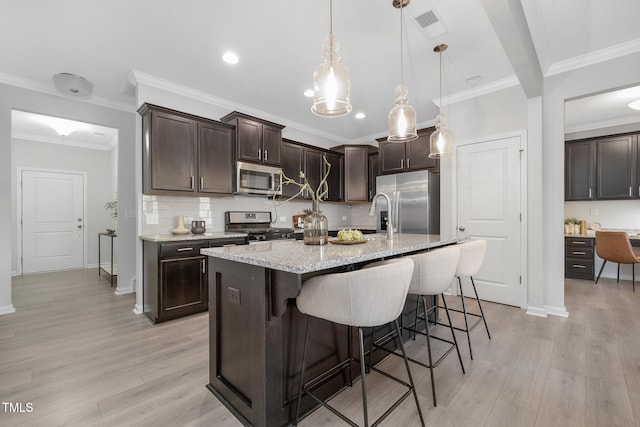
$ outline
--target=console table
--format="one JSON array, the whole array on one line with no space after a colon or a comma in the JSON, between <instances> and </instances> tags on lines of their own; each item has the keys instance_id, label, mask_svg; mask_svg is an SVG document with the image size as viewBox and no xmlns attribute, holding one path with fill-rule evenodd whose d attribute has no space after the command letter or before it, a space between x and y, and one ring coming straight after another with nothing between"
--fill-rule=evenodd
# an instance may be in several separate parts
<instances>
[{"instance_id":1,"label":"console table","mask_svg":"<svg viewBox=\"0 0 640 427\"><path fill-rule=\"evenodd\" d=\"M102 271L103 272L108 275L111 287L113 287L114 283L114 278L117 277L117 264L114 268L114 239L118 235L114 233L103 232L99 232L98 235L99 236L98 243L98 261L99 267L98 272L100 277ZM102 237L107 237L109 242L110 248L110 262L103 265L101 261L101 245Z\"/></svg>"}]
</instances>

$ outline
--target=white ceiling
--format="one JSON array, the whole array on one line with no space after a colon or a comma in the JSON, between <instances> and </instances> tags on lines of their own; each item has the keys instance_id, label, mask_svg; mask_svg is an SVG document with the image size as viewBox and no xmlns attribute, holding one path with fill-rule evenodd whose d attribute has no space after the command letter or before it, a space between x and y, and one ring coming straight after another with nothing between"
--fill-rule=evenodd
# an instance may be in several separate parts
<instances>
[{"instance_id":1,"label":"white ceiling","mask_svg":"<svg viewBox=\"0 0 640 427\"><path fill-rule=\"evenodd\" d=\"M18 1L2 0L0 19L0 81L53 93L52 75L63 71L82 75L95 85L91 102L134 111L136 102L128 82L133 70L223 100L223 104L248 113L264 113L268 119L341 142L366 142L386 134L388 112L393 105L394 89L400 80L399 47L399 10L391 7L391 0L335 0L333 6L333 30L341 46L342 59L350 71L353 112L346 117L329 119L314 116L310 111L311 100L302 93L311 86L313 70L321 62L321 44L329 29L329 1L236 0L232 1L190 0L174 2L143 0L97 0ZM431 126L438 110L433 102L438 96L438 56L432 48L443 41L449 45L444 58L444 95L456 100L517 83L514 55L508 56L498 37L496 14L509 12L519 31L527 24L543 76L640 50L640 0L461 0L412 0L405 12L404 82L409 86L409 102L416 108L419 123ZM430 40L412 17L432 9L447 31L441 36ZM233 67L222 62L221 55L229 48L237 52L241 62ZM479 82L471 84L466 81L471 76L482 76ZM365 120L354 119L357 112L367 113ZM519 21L518 7L525 13Z\"/></svg>"}]
</instances>

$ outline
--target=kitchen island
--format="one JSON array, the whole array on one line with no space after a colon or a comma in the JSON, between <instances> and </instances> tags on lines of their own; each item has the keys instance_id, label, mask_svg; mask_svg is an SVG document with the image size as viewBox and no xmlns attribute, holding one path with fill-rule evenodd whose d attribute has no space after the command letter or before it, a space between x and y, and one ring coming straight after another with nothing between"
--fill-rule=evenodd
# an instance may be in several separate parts
<instances>
[{"instance_id":1,"label":"kitchen island","mask_svg":"<svg viewBox=\"0 0 640 427\"><path fill-rule=\"evenodd\" d=\"M367 243L345 245L335 244L312 246L293 240L262 242L243 246L201 249L201 254L208 255L209 287L210 381L207 387L243 424L255 426L282 426L290 423L295 413L295 402L304 335L303 316L296 308L295 301L304 280L314 275L348 271L359 268L370 262L419 252L457 243L458 238L435 235L399 234L389 241L385 235L366 235ZM308 357L308 378L318 374L350 354L356 342L350 328L313 318ZM346 371L319 387L318 394L329 397L349 382ZM312 409L316 404L307 395L302 404L302 413ZM416 301L408 298L405 313L410 316ZM353 373L359 372L357 366L353 366Z\"/></svg>"}]
</instances>

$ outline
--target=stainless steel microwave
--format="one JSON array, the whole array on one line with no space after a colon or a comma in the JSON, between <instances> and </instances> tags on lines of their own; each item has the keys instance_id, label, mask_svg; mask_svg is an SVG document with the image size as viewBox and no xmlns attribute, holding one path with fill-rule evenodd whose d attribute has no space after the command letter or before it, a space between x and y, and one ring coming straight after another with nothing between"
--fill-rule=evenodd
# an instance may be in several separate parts
<instances>
[{"instance_id":1,"label":"stainless steel microwave","mask_svg":"<svg viewBox=\"0 0 640 427\"><path fill-rule=\"evenodd\" d=\"M243 194L274 195L282 195L281 180L282 182L282 170L278 167L255 164L243 162L236 162L237 177L236 182L236 193Z\"/></svg>"}]
</instances>

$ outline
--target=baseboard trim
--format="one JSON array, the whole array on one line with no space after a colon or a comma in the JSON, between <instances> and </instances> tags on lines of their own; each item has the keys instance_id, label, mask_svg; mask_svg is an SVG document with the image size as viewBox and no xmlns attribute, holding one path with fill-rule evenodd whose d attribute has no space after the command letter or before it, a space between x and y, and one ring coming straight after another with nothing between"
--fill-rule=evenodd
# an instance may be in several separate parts
<instances>
[{"instance_id":1,"label":"baseboard trim","mask_svg":"<svg viewBox=\"0 0 640 427\"><path fill-rule=\"evenodd\" d=\"M132 293L136 290L133 289L133 287L123 287L117 286L115 291L114 294L117 295L123 295Z\"/></svg>"},{"instance_id":2,"label":"baseboard trim","mask_svg":"<svg viewBox=\"0 0 640 427\"><path fill-rule=\"evenodd\" d=\"M553 306L545 305L545 311L550 315L567 318L569 317L569 313L566 311L566 307L557 307Z\"/></svg>"},{"instance_id":3,"label":"baseboard trim","mask_svg":"<svg viewBox=\"0 0 640 427\"><path fill-rule=\"evenodd\" d=\"M543 308L528 306L527 309L526 314L546 318L547 316L547 311Z\"/></svg>"},{"instance_id":4,"label":"baseboard trim","mask_svg":"<svg viewBox=\"0 0 640 427\"><path fill-rule=\"evenodd\" d=\"M15 307L11 304L12 305L0 307L0 315L15 313Z\"/></svg>"},{"instance_id":5,"label":"baseboard trim","mask_svg":"<svg viewBox=\"0 0 640 427\"><path fill-rule=\"evenodd\" d=\"M143 309L142 305L136 304L134 306L133 312L138 315L143 314Z\"/></svg>"}]
</instances>

